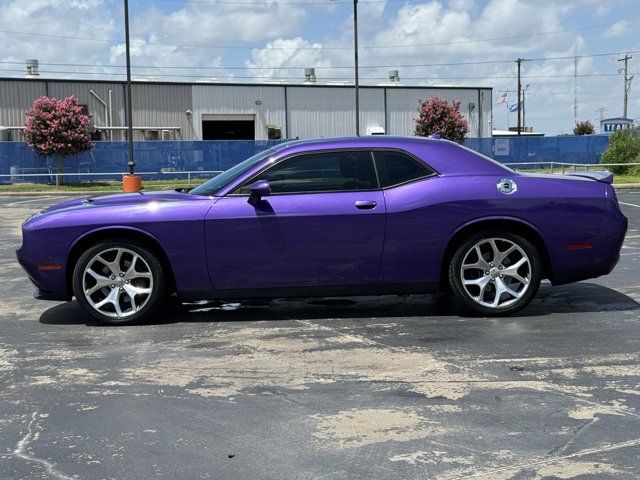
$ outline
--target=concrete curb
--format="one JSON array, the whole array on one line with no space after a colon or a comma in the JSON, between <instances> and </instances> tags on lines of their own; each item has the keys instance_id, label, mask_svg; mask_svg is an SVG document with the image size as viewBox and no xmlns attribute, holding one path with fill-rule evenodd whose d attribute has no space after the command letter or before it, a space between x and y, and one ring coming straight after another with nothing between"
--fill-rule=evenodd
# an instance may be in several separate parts
<instances>
[{"instance_id":1,"label":"concrete curb","mask_svg":"<svg viewBox=\"0 0 640 480\"><path fill-rule=\"evenodd\" d=\"M613 184L614 188L619 189L623 189L640 188L640 183L630 183L628 184Z\"/></svg>"}]
</instances>

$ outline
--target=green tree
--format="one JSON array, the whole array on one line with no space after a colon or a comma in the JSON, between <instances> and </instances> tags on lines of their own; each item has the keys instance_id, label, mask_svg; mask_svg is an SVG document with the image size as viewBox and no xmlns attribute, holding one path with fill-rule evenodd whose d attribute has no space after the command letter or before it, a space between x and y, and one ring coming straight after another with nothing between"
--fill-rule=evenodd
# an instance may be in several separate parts
<instances>
[{"instance_id":1,"label":"green tree","mask_svg":"<svg viewBox=\"0 0 640 480\"><path fill-rule=\"evenodd\" d=\"M640 137L636 136L627 128L622 130L618 130L611 136L609 146L602 156L601 164L615 164L636 163L640 162ZM608 169L615 174L640 174L640 166L613 165Z\"/></svg>"}]
</instances>

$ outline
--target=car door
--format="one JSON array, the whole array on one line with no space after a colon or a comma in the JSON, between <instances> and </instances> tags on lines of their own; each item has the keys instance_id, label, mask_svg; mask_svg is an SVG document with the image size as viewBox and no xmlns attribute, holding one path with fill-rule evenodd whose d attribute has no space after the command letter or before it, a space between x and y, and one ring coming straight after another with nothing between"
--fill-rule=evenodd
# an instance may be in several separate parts
<instances>
[{"instance_id":1,"label":"car door","mask_svg":"<svg viewBox=\"0 0 640 480\"><path fill-rule=\"evenodd\" d=\"M375 168L372 152L363 150L339 150L305 153L283 158L245 182L242 186L213 205L206 218L205 227L207 258L212 284L215 290L318 286L364 285L376 283L381 261L385 224L385 203ZM248 193L250 185L259 180L265 180L270 183L271 193L255 205L248 204Z\"/></svg>"}]
</instances>

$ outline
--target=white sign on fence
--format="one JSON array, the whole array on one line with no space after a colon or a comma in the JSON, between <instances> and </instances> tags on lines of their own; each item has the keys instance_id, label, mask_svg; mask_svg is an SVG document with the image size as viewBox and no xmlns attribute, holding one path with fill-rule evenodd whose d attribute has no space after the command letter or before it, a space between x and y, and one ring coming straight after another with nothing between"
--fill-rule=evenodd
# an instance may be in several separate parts
<instances>
[{"instance_id":1,"label":"white sign on fence","mask_svg":"<svg viewBox=\"0 0 640 480\"><path fill-rule=\"evenodd\" d=\"M509 139L505 138L496 138L494 141L494 152L495 156L509 156Z\"/></svg>"}]
</instances>

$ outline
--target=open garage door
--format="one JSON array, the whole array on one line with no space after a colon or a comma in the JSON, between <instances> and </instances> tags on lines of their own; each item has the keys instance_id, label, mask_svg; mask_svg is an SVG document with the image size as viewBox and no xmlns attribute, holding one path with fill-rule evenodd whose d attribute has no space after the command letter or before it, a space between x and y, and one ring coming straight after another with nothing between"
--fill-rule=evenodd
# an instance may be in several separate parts
<instances>
[{"instance_id":1,"label":"open garage door","mask_svg":"<svg viewBox=\"0 0 640 480\"><path fill-rule=\"evenodd\" d=\"M202 121L202 140L255 140L255 115L231 115L203 114Z\"/></svg>"}]
</instances>

